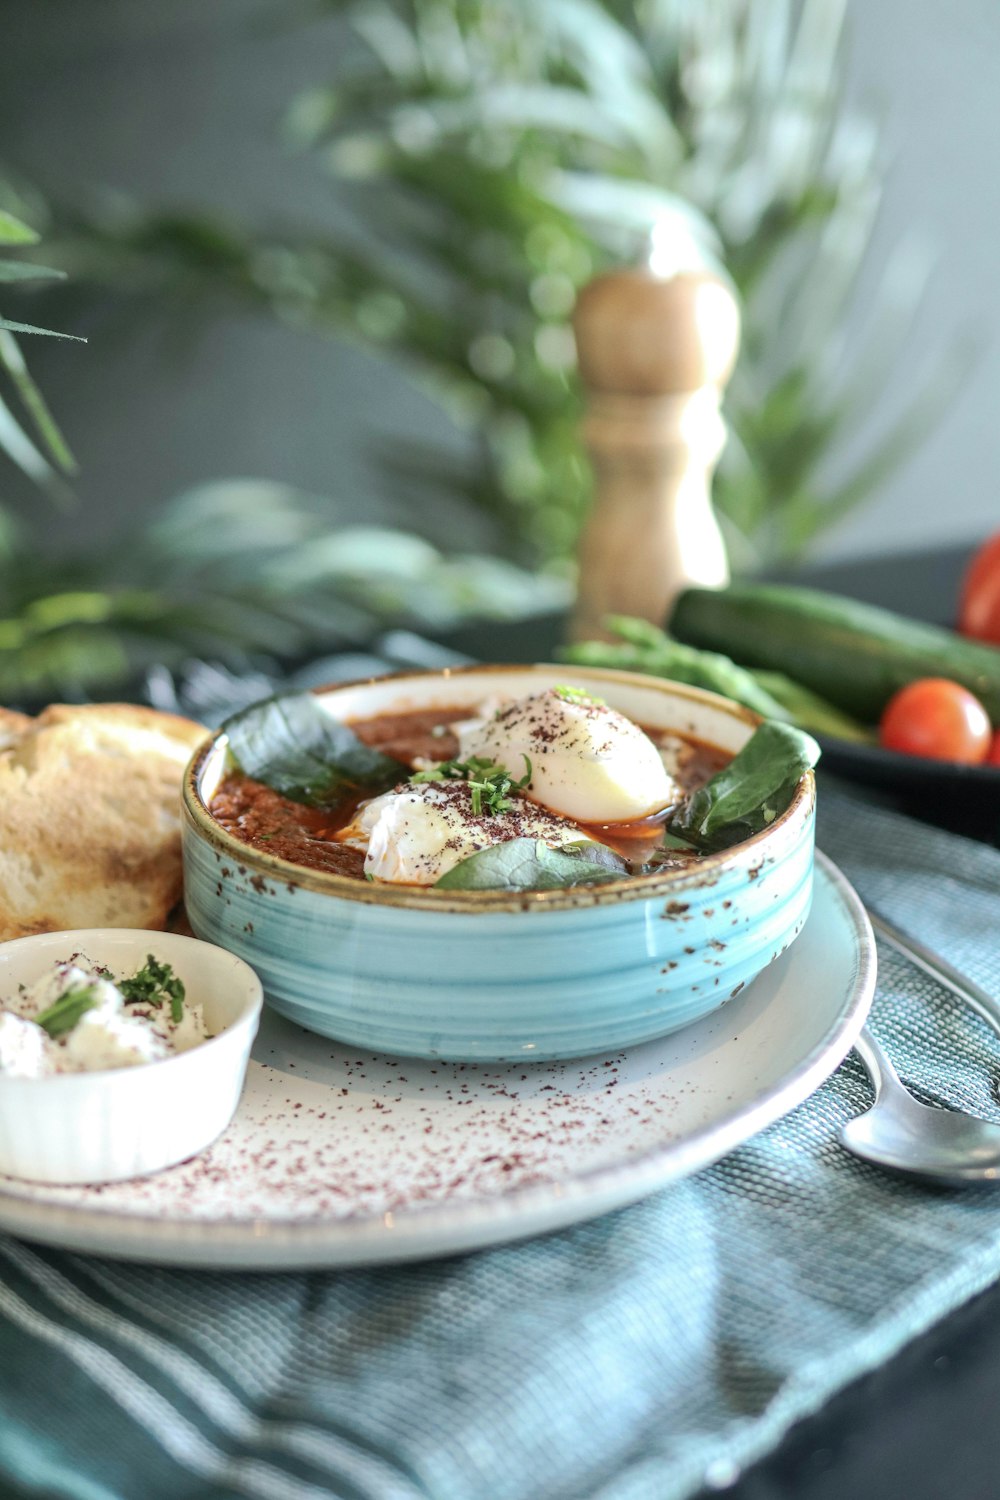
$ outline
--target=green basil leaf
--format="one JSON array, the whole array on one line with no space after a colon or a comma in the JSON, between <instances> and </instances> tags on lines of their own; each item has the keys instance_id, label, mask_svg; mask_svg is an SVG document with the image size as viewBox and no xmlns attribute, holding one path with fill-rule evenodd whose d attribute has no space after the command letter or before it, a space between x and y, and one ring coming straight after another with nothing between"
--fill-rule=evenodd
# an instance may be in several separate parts
<instances>
[{"instance_id":1,"label":"green basil leaf","mask_svg":"<svg viewBox=\"0 0 1000 1500\"><path fill-rule=\"evenodd\" d=\"M789 805L802 775L817 763L821 749L807 733L782 723L769 721L759 726L749 741L727 766L680 804L669 823L670 830L705 851L715 851L739 843L769 826Z\"/></svg>"},{"instance_id":2,"label":"green basil leaf","mask_svg":"<svg viewBox=\"0 0 1000 1500\"><path fill-rule=\"evenodd\" d=\"M312 805L330 804L350 791L363 788L373 794L408 778L411 768L364 744L351 730L324 709L315 694L287 694L266 700L233 716L222 725L233 757L240 771L294 801Z\"/></svg>"},{"instance_id":3,"label":"green basil leaf","mask_svg":"<svg viewBox=\"0 0 1000 1500\"><path fill-rule=\"evenodd\" d=\"M605 883L619 879L628 874L628 864L612 851L586 841L553 850L540 839L516 838L478 851L457 864L436 882L436 888L448 890L493 890L524 891L563 888L584 884Z\"/></svg>"},{"instance_id":4,"label":"green basil leaf","mask_svg":"<svg viewBox=\"0 0 1000 1500\"><path fill-rule=\"evenodd\" d=\"M666 851L691 851L694 847L690 840L680 837L672 828L666 828L662 836L659 848Z\"/></svg>"},{"instance_id":5,"label":"green basil leaf","mask_svg":"<svg viewBox=\"0 0 1000 1500\"><path fill-rule=\"evenodd\" d=\"M568 853L580 858L592 865L597 865L612 871L618 876L626 876L631 873L631 867L625 858L610 847L588 839L582 839L576 842L560 845L556 852Z\"/></svg>"}]
</instances>

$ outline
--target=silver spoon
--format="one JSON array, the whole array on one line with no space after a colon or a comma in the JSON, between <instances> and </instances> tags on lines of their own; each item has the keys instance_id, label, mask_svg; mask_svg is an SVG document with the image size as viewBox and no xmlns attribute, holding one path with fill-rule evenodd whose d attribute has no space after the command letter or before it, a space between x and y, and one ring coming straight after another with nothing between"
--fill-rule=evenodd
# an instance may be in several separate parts
<instances>
[{"instance_id":1,"label":"silver spoon","mask_svg":"<svg viewBox=\"0 0 1000 1500\"><path fill-rule=\"evenodd\" d=\"M903 1085L887 1056L868 1029L864 1027L854 1045L875 1088L875 1099L869 1110L841 1126L840 1141L852 1153L874 1164L945 1184L960 1185L1000 1181L1000 1126L964 1112L926 1106L918 1102Z\"/></svg>"},{"instance_id":2,"label":"silver spoon","mask_svg":"<svg viewBox=\"0 0 1000 1500\"><path fill-rule=\"evenodd\" d=\"M964 1112L933 1108L920 1104L903 1085L884 1051L865 1027L855 1045L875 1089L875 1100L867 1112L843 1125L839 1136L845 1147L866 1160L913 1175L956 1185L1000 1180L1000 1126ZM1000 1002L928 948L870 909L868 913L874 930L904 955L963 1000L1000 1034Z\"/></svg>"}]
</instances>

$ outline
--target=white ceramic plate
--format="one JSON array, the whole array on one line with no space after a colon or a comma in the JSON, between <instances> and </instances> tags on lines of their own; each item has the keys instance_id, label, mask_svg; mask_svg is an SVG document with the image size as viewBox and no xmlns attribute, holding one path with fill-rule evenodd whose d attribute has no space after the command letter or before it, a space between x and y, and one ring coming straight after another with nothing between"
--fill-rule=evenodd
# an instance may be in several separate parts
<instances>
[{"instance_id":1,"label":"white ceramic plate","mask_svg":"<svg viewBox=\"0 0 1000 1500\"><path fill-rule=\"evenodd\" d=\"M480 1065L387 1059L326 1041L265 1010L239 1110L227 1134L196 1159L144 1180L89 1188L55 1188L0 1179L0 1229L63 1247L160 1264L258 1269L365 1265L453 1253L546 1232L624 1206L713 1161L800 1103L840 1064L865 1020L875 984L872 932L856 894L833 866L819 855L813 909L801 936L737 999L689 1029L623 1053L561 1063Z\"/></svg>"}]
</instances>

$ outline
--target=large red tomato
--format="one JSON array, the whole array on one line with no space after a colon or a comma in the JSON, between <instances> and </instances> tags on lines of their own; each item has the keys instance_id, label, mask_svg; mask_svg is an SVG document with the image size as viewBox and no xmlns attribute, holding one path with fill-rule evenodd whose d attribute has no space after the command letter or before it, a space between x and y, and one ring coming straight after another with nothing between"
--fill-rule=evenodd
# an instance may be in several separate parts
<instances>
[{"instance_id":1,"label":"large red tomato","mask_svg":"<svg viewBox=\"0 0 1000 1500\"><path fill-rule=\"evenodd\" d=\"M989 753L992 737L991 725L984 707L974 695L959 684L946 679L926 678L911 682L892 697L884 710L879 729L879 741L885 748L928 758L971 764L982 763Z\"/></svg>"},{"instance_id":2,"label":"large red tomato","mask_svg":"<svg viewBox=\"0 0 1000 1500\"><path fill-rule=\"evenodd\" d=\"M958 628L962 634L1000 646L1000 532L987 540L972 558L963 579L960 597Z\"/></svg>"}]
</instances>

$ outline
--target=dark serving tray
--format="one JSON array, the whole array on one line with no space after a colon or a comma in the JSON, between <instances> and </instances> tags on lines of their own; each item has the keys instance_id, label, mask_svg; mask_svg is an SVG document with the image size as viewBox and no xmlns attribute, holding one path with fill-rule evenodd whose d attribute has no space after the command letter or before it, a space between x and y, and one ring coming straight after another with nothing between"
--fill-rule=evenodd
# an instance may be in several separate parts
<instances>
[{"instance_id":1,"label":"dark serving tray","mask_svg":"<svg viewBox=\"0 0 1000 1500\"><path fill-rule=\"evenodd\" d=\"M822 769L879 792L882 799L917 817L985 842L1000 843L1000 767L960 765L908 756L875 747L821 737L823 752ZM962 576L974 547L966 546L937 551L922 550L878 556L811 569L796 580L942 626L953 627Z\"/></svg>"},{"instance_id":2,"label":"dark serving tray","mask_svg":"<svg viewBox=\"0 0 1000 1500\"><path fill-rule=\"evenodd\" d=\"M840 775L879 794L879 799L917 817L986 842L1000 843L1000 768L936 762L830 738L820 738L823 751L820 773ZM968 546L936 551L920 550L851 560L774 577L825 589L947 627L953 622L962 574L972 549ZM482 623L442 638L448 646L478 658L514 662L551 658L565 635L566 619L561 615L546 615L509 623Z\"/></svg>"}]
</instances>

